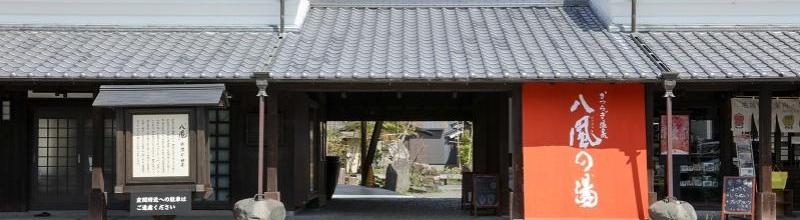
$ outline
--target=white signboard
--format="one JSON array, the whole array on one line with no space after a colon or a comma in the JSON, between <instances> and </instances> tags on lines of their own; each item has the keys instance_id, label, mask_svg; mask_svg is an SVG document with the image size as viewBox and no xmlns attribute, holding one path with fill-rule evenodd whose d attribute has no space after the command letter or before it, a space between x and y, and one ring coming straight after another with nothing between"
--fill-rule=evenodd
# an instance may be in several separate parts
<instances>
[{"instance_id":1,"label":"white signboard","mask_svg":"<svg viewBox=\"0 0 800 220\"><path fill-rule=\"evenodd\" d=\"M185 177L189 176L190 163L189 140L189 114L141 114L143 115L132 115L132 177L136 178L141 177Z\"/></svg>"}]
</instances>

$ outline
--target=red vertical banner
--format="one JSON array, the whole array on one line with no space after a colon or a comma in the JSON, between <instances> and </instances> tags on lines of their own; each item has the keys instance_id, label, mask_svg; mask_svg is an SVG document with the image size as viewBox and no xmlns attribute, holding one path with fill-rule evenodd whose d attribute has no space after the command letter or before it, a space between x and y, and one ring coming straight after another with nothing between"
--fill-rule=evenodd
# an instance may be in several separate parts
<instances>
[{"instance_id":1,"label":"red vertical banner","mask_svg":"<svg viewBox=\"0 0 800 220\"><path fill-rule=\"evenodd\" d=\"M690 121L688 115L672 115L672 122L671 139L672 143L673 155L686 155L689 153L690 141L690 135L689 131L690 127ZM668 130L667 121L667 116L662 114L660 125L660 140L661 155L667 155L667 135L666 131Z\"/></svg>"},{"instance_id":2,"label":"red vertical banner","mask_svg":"<svg viewBox=\"0 0 800 220\"><path fill-rule=\"evenodd\" d=\"M647 219L648 196L645 121L643 84L615 83L530 83L523 86L522 94L523 150L524 211L526 219Z\"/></svg>"}]
</instances>

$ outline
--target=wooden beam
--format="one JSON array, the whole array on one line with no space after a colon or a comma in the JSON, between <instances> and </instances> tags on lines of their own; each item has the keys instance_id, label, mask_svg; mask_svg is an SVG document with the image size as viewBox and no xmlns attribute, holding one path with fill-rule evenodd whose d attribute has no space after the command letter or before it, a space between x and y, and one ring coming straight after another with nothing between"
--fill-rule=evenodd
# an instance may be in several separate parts
<instances>
[{"instance_id":1,"label":"wooden beam","mask_svg":"<svg viewBox=\"0 0 800 220\"><path fill-rule=\"evenodd\" d=\"M468 83L464 82L458 83L451 82L411 83L393 83L389 82L381 83L350 82L322 83L299 83L278 82L270 84L270 88L285 90L311 92L396 92L400 91L407 92L444 92L461 91L484 92L491 92L510 91L516 83Z\"/></svg>"}]
</instances>

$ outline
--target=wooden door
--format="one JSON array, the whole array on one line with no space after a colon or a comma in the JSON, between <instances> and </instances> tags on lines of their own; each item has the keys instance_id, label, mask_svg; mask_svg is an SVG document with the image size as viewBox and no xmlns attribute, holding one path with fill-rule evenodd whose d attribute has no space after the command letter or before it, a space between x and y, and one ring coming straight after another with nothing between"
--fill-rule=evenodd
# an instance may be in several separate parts
<instances>
[{"instance_id":1,"label":"wooden door","mask_svg":"<svg viewBox=\"0 0 800 220\"><path fill-rule=\"evenodd\" d=\"M32 120L33 130L32 150L33 158L31 197L31 209L85 209L87 203L88 177L87 179L89 165L87 154L91 148L91 139L86 136L91 134L91 121L87 116L88 108L40 108L35 110Z\"/></svg>"}]
</instances>

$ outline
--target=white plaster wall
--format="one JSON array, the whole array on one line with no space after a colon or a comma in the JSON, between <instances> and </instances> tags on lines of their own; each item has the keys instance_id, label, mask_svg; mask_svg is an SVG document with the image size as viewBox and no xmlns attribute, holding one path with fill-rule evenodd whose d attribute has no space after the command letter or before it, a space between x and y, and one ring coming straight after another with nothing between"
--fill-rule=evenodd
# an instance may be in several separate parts
<instances>
[{"instance_id":1,"label":"white plaster wall","mask_svg":"<svg viewBox=\"0 0 800 220\"><path fill-rule=\"evenodd\" d=\"M239 26L270 25L279 24L279 0L0 0L0 24L48 25L52 24L65 25L120 25L159 26ZM300 25L308 8L308 0L286 0L285 10L287 27L292 27Z\"/></svg>"},{"instance_id":2,"label":"white plaster wall","mask_svg":"<svg viewBox=\"0 0 800 220\"><path fill-rule=\"evenodd\" d=\"M638 23L644 25L800 25L800 0L638 0ZM630 25L630 14L631 0L591 0L593 6L598 14L607 14L612 25Z\"/></svg>"}]
</instances>

